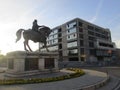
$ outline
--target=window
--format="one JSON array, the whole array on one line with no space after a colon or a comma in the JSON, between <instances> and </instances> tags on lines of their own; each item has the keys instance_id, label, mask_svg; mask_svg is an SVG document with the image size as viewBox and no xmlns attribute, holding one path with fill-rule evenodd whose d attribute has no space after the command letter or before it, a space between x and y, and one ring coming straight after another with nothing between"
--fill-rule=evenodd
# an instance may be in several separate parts
<instances>
[{"instance_id":1,"label":"window","mask_svg":"<svg viewBox=\"0 0 120 90\"><path fill-rule=\"evenodd\" d=\"M98 28L95 28L96 33L97 32L98 32L102 31Z\"/></svg>"},{"instance_id":2,"label":"window","mask_svg":"<svg viewBox=\"0 0 120 90\"><path fill-rule=\"evenodd\" d=\"M68 50L68 54L71 55L77 55L78 53L78 49L74 49L72 50Z\"/></svg>"},{"instance_id":3,"label":"window","mask_svg":"<svg viewBox=\"0 0 120 90\"><path fill-rule=\"evenodd\" d=\"M90 40L94 40L94 37L89 36L88 39Z\"/></svg>"},{"instance_id":4,"label":"window","mask_svg":"<svg viewBox=\"0 0 120 90\"><path fill-rule=\"evenodd\" d=\"M105 35L101 35L101 38L106 39L106 36Z\"/></svg>"},{"instance_id":5,"label":"window","mask_svg":"<svg viewBox=\"0 0 120 90\"><path fill-rule=\"evenodd\" d=\"M99 33L95 33L96 37L100 37L101 35Z\"/></svg>"},{"instance_id":6,"label":"window","mask_svg":"<svg viewBox=\"0 0 120 90\"><path fill-rule=\"evenodd\" d=\"M68 34L70 31L71 30L68 30Z\"/></svg>"},{"instance_id":7,"label":"window","mask_svg":"<svg viewBox=\"0 0 120 90\"><path fill-rule=\"evenodd\" d=\"M79 26L81 26L82 28L83 23L81 22L79 22Z\"/></svg>"},{"instance_id":8,"label":"window","mask_svg":"<svg viewBox=\"0 0 120 90\"><path fill-rule=\"evenodd\" d=\"M112 48L115 47L111 44L110 44L99 42L99 46L108 47Z\"/></svg>"},{"instance_id":9,"label":"window","mask_svg":"<svg viewBox=\"0 0 120 90\"><path fill-rule=\"evenodd\" d=\"M54 36L53 34L53 39L56 38L58 38L58 35L56 33Z\"/></svg>"},{"instance_id":10,"label":"window","mask_svg":"<svg viewBox=\"0 0 120 90\"><path fill-rule=\"evenodd\" d=\"M74 34L71 34L67 36L67 40L77 39L75 38L77 38L77 34L76 33L72 33Z\"/></svg>"},{"instance_id":11,"label":"window","mask_svg":"<svg viewBox=\"0 0 120 90\"><path fill-rule=\"evenodd\" d=\"M106 31L104 31L104 33L107 37L109 33Z\"/></svg>"},{"instance_id":12,"label":"window","mask_svg":"<svg viewBox=\"0 0 120 90\"><path fill-rule=\"evenodd\" d=\"M49 38L47 38L47 41L57 38L58 38L58 34L54 34L54 35L49 36Z\"/></svg>"},{"instance_id":13,"label":"window","mask_svg":"<svg viewBox=\"0 0 120 90\"><path fill-rule=\"evenodd\" d=\"M95 55L95 50L93 49L89 49L89 54L91 55Z\"/></svg>"},{"instance_id":14,"label":"window","mask_svg":"<svg viewBox=\"0 0 120 90\"><path fill-rule=\"evenodd\" d=\"M82 40L84 38L83 34L79 34L79 36Z\"/></svg>"},{"instance_id":15,"label":"window","mask_svg":"<svg viewBox=\"0 0 120 90\"><path fill-rule=\"evenodd\" d=\"M70 37L70 35L68 35L68 40Z\"/></svg>"},{"instance_id":16,"label":"window","mask_svg":"<svg viewBox=\"0 0 120 90\"><path fill-rule=\"evenodd\" d=\"M94 30L94 27L89 25L86 27L91 30Z\"/></svg>"},{"instance_id":17,"label":"window","mask_svg":"<svg viewBox=\"0 0 120 90\"><path fill-rule=\"evenodd\" d=\"M58 32L61 32L61 28L60 29L59 27Z\"/></svg>"},{"instance_id":18,"label":"window","mask_svg":"<svg viewBox=\"0 0 120 90\"><path fill-rule=\"evenodd\" d=\"M47 45L49 45L49 41L47 41Z\"/></svg>"},{"instance_id":19,"label":"window","mask_svg":"<svg viewBox=\"0 0 120 90\"><path fill-rule=\"evenodd\" d=\"M84 48L80 48L81 55L82 54L84 54Z\"/></svg>"},{"instance_id":20,"label":"window","mask_svg":"<svg viewBox=\"0 0 120 90\"><path fill-rule=\"evenodd\" d=\"M68 29L72 28L76 26L76 22L71 22L73 23L70 23L66 25L67 29Z\"/></svg>"},{"instance_id":21,"label":"window","mask_svg":"<svg viewBox=\"0 0 120 90\"><path fill-rule=\"evenodd\" d=\"M63 55L62 51L59 51L59 56L63 56Z\"/></svg>"},{"instance_id":22,"label":"window","mask_svg":"<svg viewBox=\"0 0 120 90\"><path fill-rule=\"evenodd\" d=\"M59 44L59 49L62 49L62 44Z\"/></svg>"},{"instance_id":23,"label":"window","mask_svg":"<svg viewBox=\"0 0 120 90\"><path fill-rule=\"evenodd\" d=\"M90 35L94 35L94 32L90 31L88 31L89 36Z\"/></svg>"},{"instance_id":24,"label":"window","mask_svg":"<svg viewBox=\"0 0 120 90\"><path fill-rule=\"evenodd\" d=\"M53 45L54 44L58 43L58 39L54 39L53 41Z\"/></svg>"},{"instance_id":25,"label":"window","mask_svg":"<svg viewBox=\"0 0 120 90\"><path fill-rule=\"evenodd\" d=\"M76 28L72 28L68 30L67 29L67 34L75 33L76 32Z\"/></svg>"},{"instance_id":26,"label":"window","mask_svg":"<svg viewBox=\"0 0 120 90\"><path fill-rule=\"evenodd\" d=\"M67 43L67 47L69 48L73 47L77 47L77 41L73 42Z\"/></svg>"},{"instance_id":27,"label":"window","mask_svg":"<svg viewBox=\"0 0 120 90\"><path fill-rule=\"evenodd\" d=\"M56 29L52 30L52 31L49 36L55 34L59 32L57 31L59 30Z\"/></svg>"},{"instance_id":28,"label":"window","mask_svg":"<svg viewBox=\"0 0 120 90\"><path fill-rule=\"evenodd\" d=\"M54 39L47 41L47 45L50 45L58 43L58 39Z\"/></svg>"},{"instance_id":29,"label":"window","mask_svg":"<svg viewBox=\"0 0 120 90\"><path fill-rule=\"evenodd\" d=\"M60 32L58 35L58 37L61 37L62 36Z\"/></svg>"},{"instance_id":30,"label":"window","mask_svg":"<svg viewBox=\"0 0 120 90\"><path fill-rule=\"evenodd\" d=\"M82 40L80 40L80 46L84 46L84 41Z\"/></svg>"},{"instance_id":31,"label":"window","mask_svg":"<svg viewBox=\"0 0 120 90\"><path fill-rule=\"evenodd\" d=\"M79 32L83 32L83 28L79 28Z\"/></svg>"},{"instance_id":32,"label":"window","mask_svg":"<svg viewBox=\"0 0 120 90\"><path fill-rule=\"evenodd\" d=\"M94 47L94 42L89 42L89 47Z\"/></svg>"},{"instance_id":33,"label":"window","mask_svg":"<svg viewBox=\"0 0 120 90\"><path fill-rule=\"evenodd\" d=\"M51 51L55 51L58 50L58 46L54 46L47 48Z\"/></svg>"},{"instance_id":34,"label":"window","mask_svg":"<svg viewBox=\"0 0 120 90\"><path fill-rule=\"evenodd\" d=\"M59 37L58 42L62 42L62 38L60 38Z\"/></svg>"},{"instance_id":35,"label":"window","mask_svg":"<svg viewBox=\"0 0 120 90\"><path fill-rule=\"evenodd\" d=\"M73 37L76 37L76 34L73 34Z\"/></svg>"},{"instance_id":36,"label":"window","mask_svg":"<svg viewBox=\"0 0 120 90\"><path fill-rule=\"evenodd\" d=\"M96 49L96 55L99 56L110 56L113 55L109 53L109 50L102 50L98 49L97 51ZM111 51L111 50L110 49L110 51Z\"/></svg>"}]
</instances>

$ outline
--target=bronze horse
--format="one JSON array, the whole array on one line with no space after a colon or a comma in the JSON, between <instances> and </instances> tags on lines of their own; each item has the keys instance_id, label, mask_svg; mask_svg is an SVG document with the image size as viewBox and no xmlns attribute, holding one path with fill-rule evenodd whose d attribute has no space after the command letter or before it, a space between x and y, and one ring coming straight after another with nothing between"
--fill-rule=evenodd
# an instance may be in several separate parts
<instances>
[{"instance_id":1,"label":"bronze horse","mask_svg":"<svg viewBox=\"0 0 120 90\"><path fill-rule=\"evenodd\" d=\"M28 30L20 29L16 32L16 36L17 36L16 43L18 41L21 39L21 35L23 31L23 38L24 38L24 48L26 51L31 51L32 52L31 48L30 47L28 43L29 40L35 41L34 42L44 43L44 46L43 47L45 47L47 51L50 51L47 48L46 44L47 44L46 40L49 35L53 31L49 28L50 27L42 26L43 27L38 29L38 32L37 31L33 31L33 30L29 29ZM28 46L26 47L26 46ZM28 49L27 48L28 47ZM28 50L28 49L30 49Z\"/></svg>"}]
</instances>

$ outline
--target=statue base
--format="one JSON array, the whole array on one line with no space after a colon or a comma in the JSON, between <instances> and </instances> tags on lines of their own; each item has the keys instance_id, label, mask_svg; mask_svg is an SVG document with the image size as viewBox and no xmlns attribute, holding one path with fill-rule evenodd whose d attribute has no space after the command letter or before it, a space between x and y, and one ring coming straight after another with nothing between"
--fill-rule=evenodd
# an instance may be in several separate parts
<instances>
[{"instance_id":1,"label":"statue base","mask_svg":"<svg viewBox=\"0 0 120 90\"><path fill-rule=\"evenodd\" d=\"M58 64L58 53L54 52L33 52L17 51L13 51L15 52L11 52L7 54L8 62L8 68L5 74L5 76L14 77L22 77L26 76L35 75L49 73L57 72L59 71Z\"/></svg>"}]
</instances>

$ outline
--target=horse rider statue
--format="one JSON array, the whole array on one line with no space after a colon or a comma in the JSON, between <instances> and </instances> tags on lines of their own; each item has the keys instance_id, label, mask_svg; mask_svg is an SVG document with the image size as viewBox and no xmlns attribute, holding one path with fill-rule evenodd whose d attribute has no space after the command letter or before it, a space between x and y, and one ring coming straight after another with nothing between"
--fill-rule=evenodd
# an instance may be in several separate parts
<instances>
[{"instance_id":1,"label":"horse rider statue","mask_svg":"<svg viewBox=\"0 0 120 90\"><path fill-rule=\"evenodd\" d=\"M43 26L39 26L37 23L37 21L36 18L33 22L32 30L38 32L40 31L38 31L39 27L41 27Z\"/></svg>"},{"instance_id":2,"label":"horse rider statue","mask_svg":"<svg viewBox=\"0 0 120 90\"><path fill-rule=\"evenodd\" d=\"M21 35L23 34L24 42L24 49L27 51L32 51L28 43L29 40L31 40L35 42L39 42L44 44L43 48L44 46L48 52L47 45L47 38L52 31L49 27L45 26L44 25L40 26L37 24L37 20L35 19L33 22L33 24L32 29L24 30L26 29L20 29L16 32L16 36L17 36L16 42L20 40L21 39ZM27 48L28 46L28 50Z\"/></svg>"}]
</instances>

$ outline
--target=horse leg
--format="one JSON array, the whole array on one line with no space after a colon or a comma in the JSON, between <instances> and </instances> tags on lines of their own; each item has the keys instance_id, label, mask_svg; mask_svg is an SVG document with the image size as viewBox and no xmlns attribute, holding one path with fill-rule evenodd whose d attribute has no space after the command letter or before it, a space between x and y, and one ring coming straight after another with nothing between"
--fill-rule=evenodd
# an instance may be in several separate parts
<instances>
[{"instance_id":1,"label":"horse leg","mask_svg":"<svg viewBox=\"0 0 120 90\"><path fill-rule=\"evenodd\" d=\"M46 45L46 40L44 43L44 46L49 53L49 50Z\"/></svg>"},{"instance_id":2,"label":"horse leg","mask_svg":"<svg viewBox=\"0 0 120 90\"><path fill-rule=\"evenodd\" d=\"M33 52L28 43L28 40L26 44L30 51L31 52Z\"/></svg>"},{"instance_id":3,"label":"horse leg","mask_svg":"<svg viewBox=\"0 0 120 90\"><path fill-rule=\"evenodd\" d=\"M30 51L28 50L27 50L26 45L26 41L24 41L24 50L26 51Z\"/></svg>"}]
</instances>

